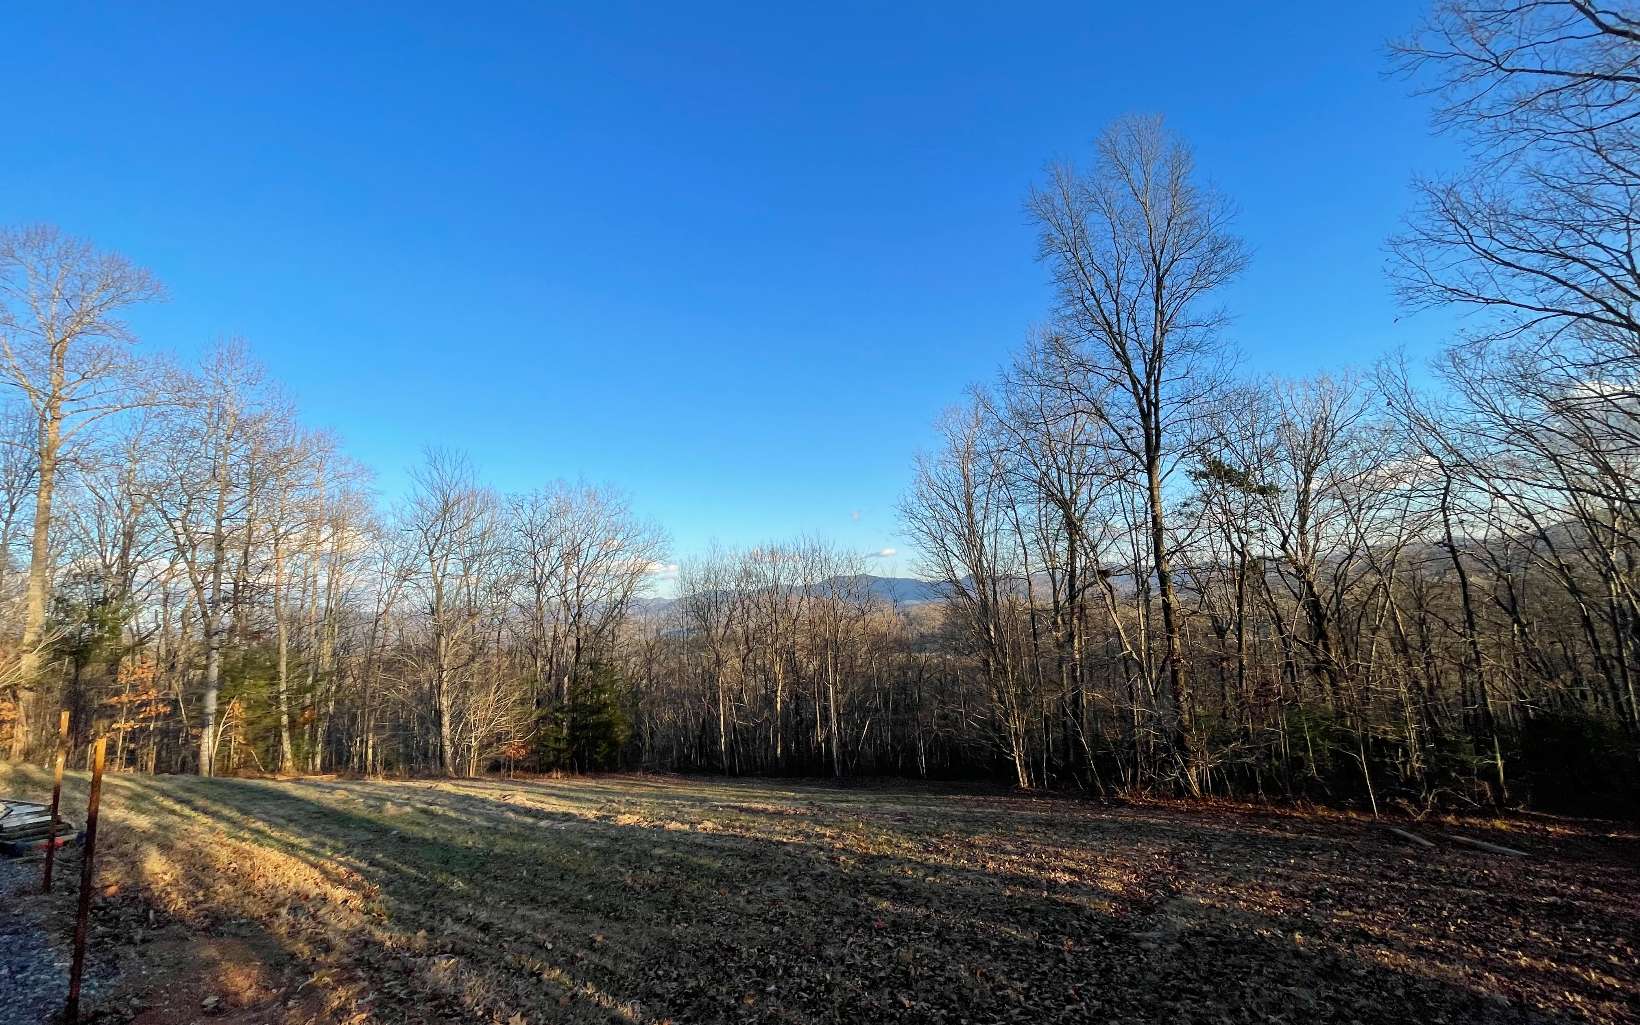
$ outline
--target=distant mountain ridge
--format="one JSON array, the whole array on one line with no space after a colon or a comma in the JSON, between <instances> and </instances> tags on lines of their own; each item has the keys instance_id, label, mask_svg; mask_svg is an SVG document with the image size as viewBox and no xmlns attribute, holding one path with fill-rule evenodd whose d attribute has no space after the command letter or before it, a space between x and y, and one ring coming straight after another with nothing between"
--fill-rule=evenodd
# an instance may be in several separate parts
<instances>
[{"instance_id":1,"label":"distant mountain ridge","mask_svg":"<svg viewBox=\"0 0 1640 1025\"><path fill-rule=\"evenodd\" d=\"M886 577L867 574L829 578L809 587L815 592L836 591L849 591L860 584L874 597L889 604L900 606L910 606L940 601L947 595L947 586L942 582L905 577ZM671 597L650 597L637 599L634 603L634 609L641 614L660 615L672 609L679 599Z\"/></svg>"},{"instance_id":2,"label":"distant mountain ridge","mask_svg":"<svg viewBox=\"0 0 1640 1025\"><path fill-rule=\"evenodd\" d=\"M919 604L942 600L948 594L947 585L943 582L903 577L885 577L865 574L851 579L863 581L867 589L875 596L890 603L904 605ZM822 583L821 589L835 582L835 578Z\"/></svg>"}]
</instances>

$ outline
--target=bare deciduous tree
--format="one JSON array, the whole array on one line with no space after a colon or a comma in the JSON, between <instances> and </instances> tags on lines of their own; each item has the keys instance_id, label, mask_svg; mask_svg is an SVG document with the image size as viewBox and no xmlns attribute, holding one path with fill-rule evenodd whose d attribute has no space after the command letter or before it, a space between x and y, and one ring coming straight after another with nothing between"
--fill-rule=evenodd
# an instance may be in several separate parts
<instances>
[{"instance_id":1,"label":"bare deciduous tree","mask_svg":"<svg viewBox=\"0 0 1640 1025\"><path fill-rule=\"evenodd\" d=\"M1181 760L1185 754L1188 719L1185 656L1167 520L1167 482L1187 446L1189 419L1200 416L1216 382L1223 312L1209 304L1214 292L1240 272L1247 260L1241 245L1229 229L1229 203L1196 181L1192 153L1155 118L1130 118L1115 123L1098 138L1096 167L1086 174L1065 163L1051 167L1047 183L1032 192L1029 206L1040 228L1041 258L1049 265L1058 291L1059 357L1066 369L1063 379L1080 407L1100 419L1132 467L1148 508L1151 558L1161 610L1165 673L1175 717L1170 739Z\"/></svg>"},{"instance_id":2,"label":"bare deciduous tree","mask_svg":"<svg viewBox=\"0 0 1640 1025\"><path fill-rule=\"evenodd\" d=\"M53 497L64 452L88 426L134 403L134 382L127 347L132 337L121 317L130 307L159 298L162 290L153 275L116 254L98 251L89 243L44 226L0 231L0 371L21 393L35 416L35 507L17 679L19 687L11 757L22 758L29 740L27 716L45 630L51 571L50 533Z\"/></svg>"}]
</instances>

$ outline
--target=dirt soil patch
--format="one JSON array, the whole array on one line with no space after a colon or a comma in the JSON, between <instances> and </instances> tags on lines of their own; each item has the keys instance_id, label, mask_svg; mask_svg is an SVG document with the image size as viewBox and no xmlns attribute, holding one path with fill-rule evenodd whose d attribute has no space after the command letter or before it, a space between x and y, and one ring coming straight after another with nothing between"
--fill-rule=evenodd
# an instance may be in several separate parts
<instances>
[{"instance_id":1,"label":"dirt soil patch","mask_svg":"<svg viewBox=\"0 0 1640 1025\"><path fill-rule=\"evenodd\" d=\"M93 955L111 977L89 1006L103 1020L172 1025L188 1022L625 1022L1318 1022L1637 1022L1640 1014L1640 836L1625 826L1531 818L1408 826L1438 845L1426 850L1360 818L1220 806L1109 806L954 789L847 789L779 782L617 776L590 779L427 782L271 781L114 777L106 786ZM60 893L31 907L56 931L68 926L78 859L68 857ZM0 790L28 796L50 784L37 770L0 767ZM1528 852L1514 858L1450 842L1452 833Z\"/></svg>"}]
</instances>

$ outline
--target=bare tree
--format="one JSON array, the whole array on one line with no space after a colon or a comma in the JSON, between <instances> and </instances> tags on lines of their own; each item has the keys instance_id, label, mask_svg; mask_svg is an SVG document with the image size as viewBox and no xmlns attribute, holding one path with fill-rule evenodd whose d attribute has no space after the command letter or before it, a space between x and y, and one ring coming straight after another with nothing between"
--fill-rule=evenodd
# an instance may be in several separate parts
<instances>
[{"instance_id":1,"label":"bare tree","mask_svg":"<svg viewBox=\"0 0 1640 1025\"><path fill-rule=\"evenodd\" d=\"M678 580L680 620L691 644L704 650L709 656L709 677L713 685L719 767L724 773L739 772L734 731L738 723L733 695L734 679L731 673L731 654L734 635L745 612L744 596L735 588L735 573L728 554L718 551L683 568Z\"/></svg>"},{"instance_id":2,"label":"bare tree","mask_svg":"<svg viewBox=\"0 0 1640 1025\"><path fill-rule=\"evenodd\" d=\"M171 534L174 556L184 569L199 618L205 657L201 694L201 722L197 766L200 775L213 775L219 739L217 715L223 660L236 599L233 579L236 549L250 530L258 457L265 449L269 412L262 369L251 358L242 343L230 342L214 348L180 397L147 484L147 497Z\"/></svg>"},{"instance_id":3,"label":"bare tree","mask_svg":"<svg viewBox=\"0 0 1640 1025\"><path fill-rule=\"evenodd\" d=\"M1640 355L1640 274L1633 250L1640 197L1640 19L1632 12L1577 0L1442 0L1421 32L1396 46L1403 67L1438 101L1437 125L1469 143L1476 160L1471 170L1452 179L1420 181L1421 203L1404 234L1393 241L1402 296L1413 306L1458 303L1493 315L1474 329L1481 338L1555 339L1578 374L1609 374L1612 359L1624 360L1631 374Z\"/></svg>"},{"instance_id":4,"label":"bare tree","mask_svg":"<svg viewBox=\"0 0 1640 1025\"><path fill-rule=\"evenodd\" d=\"M37 425L33 416L27 409L8 405L0 415L0 596L9 597L14 586L12 558L21 537L21 515L30 498L35 494L38 460Z\"/></svg>"},{"instance_id":5,"label":"bare tree","mask_svg":"<svg viewBox=\"0 0 1640 1025\"><path fill-rule=\"evenodd\" d=\"M1000 449L988 435L988 418L980 401L947 414L941 426L946 444L940 452L920 459L913 488L901 512L928 563L926 571L949 587L949 602L963 623L987 683L993 712L1019 787L1032 787L1030 728L1033 700L1029 692L1030 678L1023 660L1019 627L1024 573L1007 533L1010 498Z\"/></svg>"},{"instance_id":6,"label":"bare tree","mask_svg":"<svg viewBox=\"0 0 1640 1025\"><path fill-rule=\"evenodd\" d=\"M1068 371L1063 377L1079 405L1104 423L1114 444L1130 462L1148 509L1151 562L1161 609L1165 673L1173 706L1172 744L1184 767L1188 718L1182 615L1174 582L1167 516L1167 481L1185 450L1190 419L1201 415L1215 382L1224 313L1208 304L1214 291L1238 274L1247 261L1242 246L1229 230L1230 207L1220 196L1196 182L1192 153L1155 118L1131 118L1116 122L1097 141L1097 165L1087 174L1066 163L1050 167L1048 181L1033 191L1028 204L1040 228L1040 256L1050 267L1058 292L1059 356Z\"/></svg>"},{"instance_id":7,"label":"bare tree","mask_svg":"<svg viewBox=\"0 0 1640 1025\"><path fill-rule=\"evenodd\" d=\"M24 397L35 417L35 509L17 678L19 687L11 757L23 758L29 741L27 715L44 635L51 571L50 533L53 495L63 454L90 425L133 404L136 396L127 346L133 339L121 317L130 307L159 298L163 291L153 275L116 254L96 250L90 243L44 226L0 231L0 372Z\"/></svg>"},{"instance_id":8,"label":"bare tree","mask_svg":"<svg viewBox=\"0 0 1640 1025\"><path fill-rule=\"evenodd\" d=\"M634 515L626 498L610 489L561 483L511 500L512 555L523 607L531 617L526 636L540 685L550 682L558 700L567 700L574 674L592 657L605 652L615 626L622 621L639 589L663 552L664 534Z\"/></svg>"},{"instance_id":9,"label":"bare tree","mask_svg":"<svg viewBox=\"0 0 1640 1025\"><path fill-rule=\"evenodd\" d=\"M479 484L470 464L460 455L429 450L424 465L413 473L413 491L400 518L404 533L420 564L412 580L422 596L431 638L430 663L427 668L435 719L438 761L445 774L456 775L464 764L458 742L462 690L476 663L481 613L486 589L499 570L498 501L493 493Z\"/></svg>"}]
</instances>

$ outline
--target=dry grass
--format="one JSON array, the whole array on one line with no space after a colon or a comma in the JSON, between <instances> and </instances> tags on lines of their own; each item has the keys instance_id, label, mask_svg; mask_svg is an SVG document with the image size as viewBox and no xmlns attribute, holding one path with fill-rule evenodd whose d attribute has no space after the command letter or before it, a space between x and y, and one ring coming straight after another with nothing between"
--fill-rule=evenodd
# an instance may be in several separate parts
<instances>
[{"instance_id":1,"label":"dry grass","mask_svg":"<svg viewBox=\"0 0 1640 1025\"><path fill-rule=\"evenodd\" d=\"M1625 829L1525 820L1462 829L1534 853L1528 861L1448 845L1426 852L1358 819L1267 813L1245 808L1097 807L1078 802L937 789L846 789L763 781L727 782L659 777L457 782L255 781L117 777L107 786L97 956L117 959L121 983L102 1006L110 1020L181 1021L809 1022L902 1021L1637 1021L1640 841ZM0 790L36 794L48 781L38 771L0 768ZM59 895L51 915L64 924L70 895Z\"/></svg>"}]
</instances>

